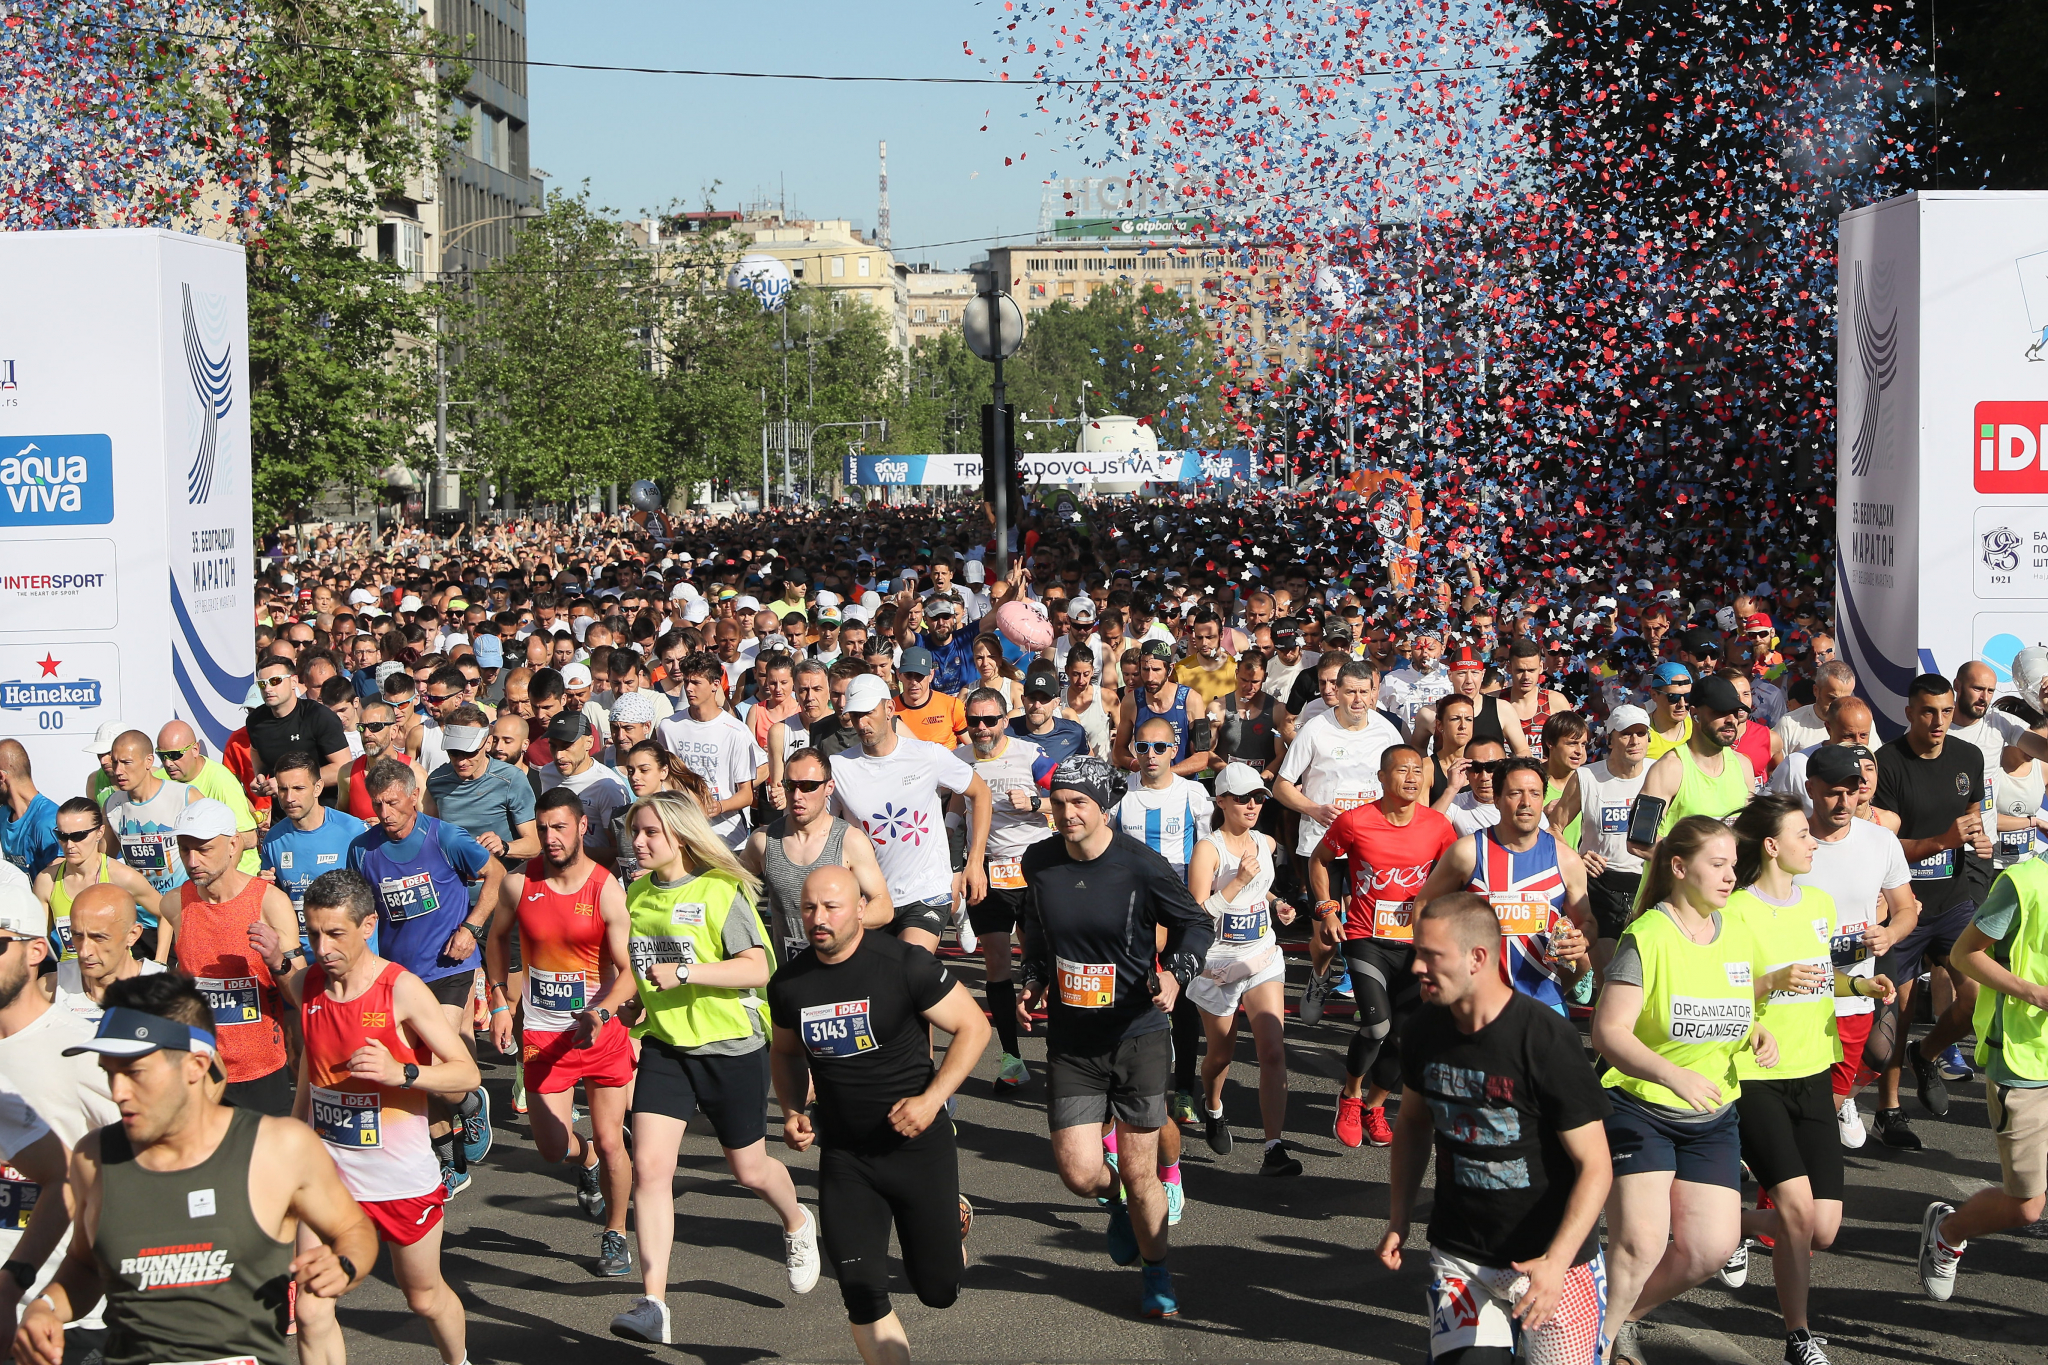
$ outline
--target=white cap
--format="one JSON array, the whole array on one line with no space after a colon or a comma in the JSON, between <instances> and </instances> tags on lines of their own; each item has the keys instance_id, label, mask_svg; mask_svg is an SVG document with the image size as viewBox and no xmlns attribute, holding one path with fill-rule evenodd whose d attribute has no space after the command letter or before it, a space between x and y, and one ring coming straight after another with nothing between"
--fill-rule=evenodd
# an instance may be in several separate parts
<instances>
[{"instance_id":1,"label":"white cap","mask_svg":"<svg viewBox=\"0 0 2048 1365\"><path fill-rule=\"evenodd\" d=\"M847 690L843 707L844 712L849 715L864 713L889 704L891 699L887 684L880 678L872 674L866 674L852 679Z\"/></svg>"},{"instance_id":2,"label":"white cap","mask_svg":"<svg viewBox=\"0 0 2048 1365\"><path fill-rule=\"evenodd\" d=\"M858 604L852 604L844 607L841 613L842 624L857 622L868 625L870 619L868 609Z\"/></svg>"},{"instance_id":3,"label":"white cap","mask_svg":"<svg viewBox=\"0 0 2048 1365\"><path fill-rule=\"evenodd\" d=\"M816 596L814 605L818 608L841 606L843 600L838 594L828 591L820 591Z\"/></svg>"},{"instance_id":4,"label":"white cap","mask_svg":"<svg viewBox=\"0 0 2048 1365\"><path fill-rule=\"evenodd\" d=\"M692 624L700 623L708 619L710 609L707 601L700 597L690 601L684 613L685 620Z\"/></svg>"},{"instance_id":5,"label":"white cap","mask_svg":"<svg viewBox=\"0 0 2048 1365\"><path fill-rule=\"evenodd\" d=\"M964 580L970 584L980 584L985 582L986 570L983 562L979 559L972 559L967 562L964 568Z\"/></svg>"},{"instance_id":6,"label":"white cap","mask_svg":"<svg viewBox=\"0 0 2048 1365\"><path fill-rule=\"evenodd\" d=\"M375 594L367 589L358 588L351 591L348 595L348 601L351 606L360 606L374 604L377 599Z\"/></svg>"},{"instance_id":7,"label":"white cap","mask_svg":"<svg viewBox=\"0 0 2048 1365\"><path fill-rule=\"evenodd\" d=\"M879 592L870 589L863 592L860 603L863 608L870 612L878 611L884 600Z\"/></svg>"},{"instance_id":8,"label":"white cap","mask_svg":"<svg viewBox=\"0 0 2048 1365\"><path fill-rule=\"evenodd\" d=\"M178 815L174 829L176 837L206 840L223 837L233 837L237 834L235 814L224 802L210 798L204 798L187 804Z\"/></svg>"},{"instance_id":9,"label":"white cap","mask_svg":"<svg viewBox=\"0 0 2048 1365\"><path fill-rule=\"evenodd\" d=\"M47 909L26 883L0 884L0 935L25 939L43 937L48 931Z\"/></svg>"},{"instance_id":10,"label":"white cap","mask_svg":"<svg viewBox=\"0 0 2048 1365\"><path fill-rule=\"evenodd\" d=\"M637 691L619 696L611 710L611 720L618 724L654 724L657 716L653 700L647 693Z\"/></svg>"},{"instance_id":11,"label":"white cap","mask_svg":"<svg viewBox=\"0 0 2048 1365\"><path fill-rule=\"evenodd\" d=\"M402 611L418 611L422 605L421 599L415 594L408 593L401 599L398 609Z\"/></svg>"},{"instance_id":12,"label":"white cap","mask_svg":"<svg viewBox=\"0 0 2048 1365\"><path fill-rule=\"evenodd\" d=\"M1243 796L1255 791L1264 792L1270 791L1250 764L1239 761L1233 761L1226 764L1216 777L1214 790L1217 795Z\"/></svg>"},{"instance_id":13,"label":"white cap","mask_svg":"<svg viewBox=\"0 0 2048 1365\"><path fill-rule=\"evenodd\" d=\"M1651 729L1652 721L1648 712L1641 707L1631 704L1624 704L1613 709L1605 723L1604 732L1609 735L1637 726Z\"/></svg>"},{"instance_id":14,"label":"white cap","mask_svg":"<svg viewBox=\"0 0 2048 1365\"><path fill-rule=\"evenodd\" d=\"M111 720L102 723L96 731L93 740L87 746L83 746L85 752L98 756L103 755L111 751L115 741L125 730L123 723L117 720Z\"/></svg>"},{"instance_id":15,"label":"white cap","mask_svg":"<svg viewBox=\"0 0 2048 1365\"><path fill-rule=\"evenodd\" d=\"M1097 619L1097 609L1095 603L1087 596L1077 596L1067 603L1067 615L1069 620L1084 623L1091 623Z\"/></svg>"},{"instance_id":16,"label":"white cap","mask_svg":"<svg viewBox=\"0 0 2048 1365\"><path fill-rule=\"evenodd\" d=\"M571 689L591 687L593 683L593 676L587 664L580 662L572 662L560 671L565 687Z\"/></svg>"},{"instance_id":17,"label":"white cap","mask_svg":"<svg viewBox=\"0 0 2048 1365\"><path fill-rule=\"evenodd\" d=\"M761 605L758 599L752 595L741 595L736 600L734 604L736 610L746 610L751 611L758 610Z\"/></svg>"}]
</instances>

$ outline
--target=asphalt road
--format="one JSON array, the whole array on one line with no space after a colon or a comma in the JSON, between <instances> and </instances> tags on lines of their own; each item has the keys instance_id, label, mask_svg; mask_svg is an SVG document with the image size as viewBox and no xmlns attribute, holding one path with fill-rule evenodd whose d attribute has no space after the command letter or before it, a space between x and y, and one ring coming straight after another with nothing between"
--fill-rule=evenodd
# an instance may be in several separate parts
<instances>
[{"instance_id":1,"label":"asphalt road","mask_svg":"<svg viewBox=\"0 0 2048 1365\"><path fill-rule=\"evenodd\" d=\"M1225 1103L1240 1140L1232 1156L1220 1160L1190 1131L1182 1159L1189 1208L1172 1241L1181 1317L1163 1325L1137 1317L1138 1272L1114 1268L1103 1248L1104 1212L1067 1192L1051 1172L1043 1109L1042 1041L1023 1043L1035 1077L1017 1099L990 1099L994 1046L958 1105L962 1187L978 1209L962 1296L950 1311L927 1310L906 1290L895 1298L917 1359L980 1362L1241 1361L1357 1356L1426 1365L1423 1255L1391 1275L1372 1256L1387 1210L1388 1152L1343 1149L1330 1134L1348 1024L1334 1012L1317 1028L1288 1027L1292 1088L1287 1132L1307 1170L1296 1180L1261 1179L1252 1051L1244 1038ZM443 1266L468 1306L472 1360L536 1365L677 1358L726 1365L757 1361L857 1361L830 1270L809 1295L791 1294L781 1266L779 1228L765 1207L731 1181L712 1138L688 1136L676 1183L677 1241L669 1280L674 1346L650 1347L610 1337L607 1322L638 1293L637 1280L607 1281L592 1272L599 1227L580 1216L566 1175L541 1163L509 1101L512 1069L486 1052L484 1073L494 1101L497 1147L450 1209ZM1907 1100L1928 1150L1905 1158L1871 1145L1850 1155L1846 1220L1836 1247L1817 1258L1811 1313L1835 1363L2048 1362L2048 1318L2043 1318L2048 1226L1971 1245L1953 1301L1935 1305L1920 1293L1913 1256L1920 1216L1931 1197L1955 1202L1998 1174L1980 1086L1957 1086L1949 1118L1932 1121ZM1767 1256L1754 1253L1749 1285L1732 1292L1711 1281L1656 1313L1642 1336L1649 1365L1779 1361L1784 1345ZM352 1358L363 1365L432 1362L431 1342L389 1280L388 1262L340 1310ZM788 1160L804 1200L814 1203L816 1156L788 1154L771 1122L770 1150ZM953 959L973 986L979 967Z\"/></svg>"}]
</instances>

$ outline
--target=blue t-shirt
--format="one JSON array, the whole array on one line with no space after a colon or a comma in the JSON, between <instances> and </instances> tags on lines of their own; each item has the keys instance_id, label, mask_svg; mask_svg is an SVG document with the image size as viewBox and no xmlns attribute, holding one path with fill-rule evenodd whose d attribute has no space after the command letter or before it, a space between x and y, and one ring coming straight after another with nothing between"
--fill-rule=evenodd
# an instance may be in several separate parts
<instances>
[{"instance_id":1,"label":"blue t-shirt","mask_svg":"<svg viewBox=\"0 0 2048 1365\"><path fill-rule=\"evenodd\" d=\"M440 819L460 827L474 837L486 832L494 833L508 846L516 840L518 827L536 820L536 799L531 781L516 766L491 759L485 772L475 780L464 782L451 764L443 764L427 777L426 787Z\"/></svg>"},{"instance_id":2,"label":"blue t-shirt","mask_svg":"<svg viewBox=\"0 0 2048 1365\"><path fill-rule=\"evenodd\" d=\"M371 826L350 845L349 866L367 880L378 897L380 954L429 982L471 971L482 963L480 951L472 950L462 961L449 961L441 950L469 913L468 883L481 874L492 855L458 826L421 814L404 840L392 842L380 824Z\"/></svg>"},{"instance_id":3,"label":"blue t-shirt","mask_svg":"<svg viewBox=\"0 0 2048 1365\"><path fill-rule=\"evenodd\" d=\"M1051 731L1041 734L1028 732L1023 716L1011 721L1008 732L1011 736L1029 741L1039 746L1055 766L1073 755L1086 752L1089 741L1088 733L1079 723L1064 717L1055 717Z\"/></svg>"},{"instance_id":4,"label":"blue t-shirt","mask_svg":"<svg viewBox=\"0 0 2048 1365\"><path fill-rule=\"evenodd\" d=\"M63 855L56 834L57 804L46 795L38 793L20 817L13 817L9 809L0 805L0 811L7 811L6 824L0 826L0 854L32 880L43 869Z\"/></svg>"},{"instance_id":5,"label":"blue t-shirt","mask_svg":"<svg viewBox=\"0 0 2048 1365\"><path fill-rule=\"evenodd\" d=\"M321 823L315 830L305 831L288 819L272 826L264 835L259 846L261 866L290 897L299 922L302 942L310 954L311 946L306 936L303 902L306 889L314 879L327 872L350 868L350 845L370 828L365 821L343 811L324 807ZM371 950L376 951L376 937L373 932Z\"/></svg>"}]
</instances>

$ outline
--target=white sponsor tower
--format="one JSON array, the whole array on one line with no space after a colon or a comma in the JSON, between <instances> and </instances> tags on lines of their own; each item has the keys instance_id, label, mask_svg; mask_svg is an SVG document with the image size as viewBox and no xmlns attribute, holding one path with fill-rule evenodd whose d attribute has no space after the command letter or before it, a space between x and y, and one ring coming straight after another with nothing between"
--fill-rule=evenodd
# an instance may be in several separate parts
<instances>
[{"instance_id":1,"label":"white sponsor tower","mask_svg":"<svg viewBox=\"0 0 2048 1365\"><path fill-rule=\"evenodd\" d=\"M1899 732L1906 687L1922 671L1952 675L1963 662L1981 658L2006 681L2013 654L2026 645L2048 642L2048 192L1937 192L1911 194L1850 212L1840 219L1837 368L1837 639L1888 734Z\"/></svg>"},{"instance_id":2,"label":"white sponsor tower","mask_svg":"<svg viewBox=\"0 0 2048 1365\"><path fill-rule=\"evenodd\" d=\"M0 733L27 746L38 786L58 800L81 793L94 760L86 751L96 727L113 719L151 734L174 715L192 722L214 757L243 718L242 703L252 680L251 499L244 255L240 246L155 229L0 233L0 276L8 281L8 306L0 312Z\"/></svg>"}]
</instances>

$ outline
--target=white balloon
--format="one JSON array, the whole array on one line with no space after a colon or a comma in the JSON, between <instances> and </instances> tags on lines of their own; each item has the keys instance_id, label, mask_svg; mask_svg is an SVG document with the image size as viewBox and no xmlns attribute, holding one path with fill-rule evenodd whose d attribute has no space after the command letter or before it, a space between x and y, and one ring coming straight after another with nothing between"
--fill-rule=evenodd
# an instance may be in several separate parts
<instances>
[{"instance_id":1,"label":"white balloon","mask_svg":"<svg viewBox=\"0 0 2048 1365\"><path fill-rule=\"evenodd\" d=\"M727 288L751 293L757 300L762 311L772 312L780 310L794 286L793 276L787 266L777 258L761 253L749 253L741 258L732 268L727 277Z\"/></svg>"},{"instance_id":2,"label":"white balloon","mask_svg":"<svg viewBox=\"0 0 2048 1365\"><path fill-rule=\"evenodd\" d=\"M1318 265L1312 277L1311 288L1319 307L1331 316L1347 319L1356 316L1362 308L1364 297L1363 280L1358 271L1350 267L1327 264Z\"/></svg>"}]
</instances>

